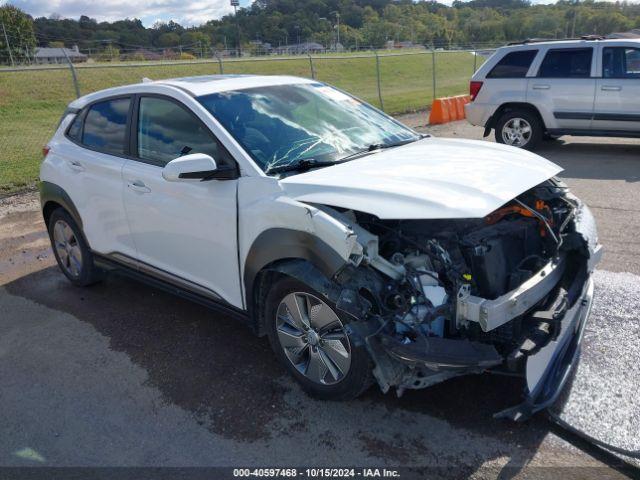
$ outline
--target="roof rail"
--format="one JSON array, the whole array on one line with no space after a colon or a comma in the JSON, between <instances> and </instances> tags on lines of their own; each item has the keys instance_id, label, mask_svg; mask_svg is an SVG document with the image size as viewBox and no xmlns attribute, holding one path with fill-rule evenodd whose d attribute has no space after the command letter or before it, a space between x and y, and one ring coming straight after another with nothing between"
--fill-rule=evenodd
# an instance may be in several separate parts
<instances>
[{"instance_id":1,"label":"roof rail","mask_svg":"<svg viewBox=\"0 0 640 480\"><path fill-rule=\"evenodd\" d=\"M576 38L550 39L552 38L535 38L527 39L520 41L511 42L507 44L508 46L529 44L536 43L548 42L565 41L576 41L580 40L591 41L605 40L606 37L599 35L583 35L582 37Z\"/></svg>"}]
</instances>

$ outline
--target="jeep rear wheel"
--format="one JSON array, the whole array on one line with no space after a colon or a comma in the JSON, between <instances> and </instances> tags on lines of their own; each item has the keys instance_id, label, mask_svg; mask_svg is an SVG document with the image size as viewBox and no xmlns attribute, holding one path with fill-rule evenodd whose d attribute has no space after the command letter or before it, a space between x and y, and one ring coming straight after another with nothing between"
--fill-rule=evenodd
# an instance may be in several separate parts
<instances>
[{"instance_id":1,"label":"jeep rear wheel","mask_svg":"<svg viewBox=\"0 0 640 480\"><path fill-rule=\"evenodd\" d=\"M542 139L544 133L542 124L537 115L527 110L516 109L505 112L499 119L496 125L495 132L495 136L496 142L512 146L529 150L535 149Z\"/></svg>"},{"instance_id":2,"label":"jeep rear wheel","mask_svg":"<svg viewBox=\"0 0 640 480\"><path fill-rule=\"evenodd\" d=\"M284 277L274 285L267 296L265 312L270 343L278 359L300 384L306 392L321 399L344 400L355 398L366 390L372 383L371 363L368 352L363 346L358 347L353 344L345 327L348 322L347 318L339 313L330 301L304 284L290 277Z\"/></svg>"}]
</instances>

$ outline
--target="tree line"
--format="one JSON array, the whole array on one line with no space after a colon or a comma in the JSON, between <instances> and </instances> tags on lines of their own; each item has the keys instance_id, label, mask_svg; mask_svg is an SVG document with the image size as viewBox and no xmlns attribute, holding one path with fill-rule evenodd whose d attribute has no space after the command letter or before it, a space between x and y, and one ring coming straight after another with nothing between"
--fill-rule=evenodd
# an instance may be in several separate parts
<instances>
[{"instance_id":1,"label":"tree line","mask_svg":"<svg viewBox=\"0 0 640 480\"><path fill-rule=\"evenodd\" d=\"M255 0L249 7L238 9L237 16L230 15L195 26L183 26L174 21L160 22L146 28L139 19L125 19L112 22L101 22L84 15L75 20L57 16L33 18L9 4L0 8L0 21L5 28L0 33L0 59L8 61L10 45L18 61L27 59L35 46L78 46L83 52L113 58L128 55L132 56L168 50L184 56L210 56L212 50L236 50L239 36L242 51L264 50L266 43L274 47L302 42L317 42L328 48L335 47L339 39L341 46L348 49L361 47L384 48L389 42L424 45L436 48L495 46L508 41L529 38L563 38L591 34L603 35L640 27L640 4L623 2L572 1L562 0L550 5L533 5L527 0L486 0L456 1L450 6L431 0Z\"/></svg>"}]
</instances>

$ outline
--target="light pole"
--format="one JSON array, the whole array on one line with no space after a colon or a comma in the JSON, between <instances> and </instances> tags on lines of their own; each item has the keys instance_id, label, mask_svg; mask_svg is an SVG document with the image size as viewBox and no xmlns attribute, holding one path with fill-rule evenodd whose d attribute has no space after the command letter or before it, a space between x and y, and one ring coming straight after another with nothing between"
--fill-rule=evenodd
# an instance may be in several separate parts
<instances>
[{"instance_id":1,"label":"light pole","mask_svg":"<svg viewBox=\"0 0 640 480\"><path fill-rule=\"evenodd\" d=\"M338 50L338 46L340 43L340 13L337 11L333 11L328 14L335 14L336 16L337 26L336 24L337 38L335 48L336 52Z\"/></svg>"},{"instance_id":2,"label":"light pole","mask_svg":"<svg viewBox=\"0 0 640 480\"><path fill-rule=\"evenodd\" d=\"M329 26L329 30L332 30L333 28L333 27L330 20L325 17L319 17L318 20L327 22L327 23ZM331 40L333 37L332 32L331 34L330 32Z\"/></svg>"},{"instance_id":3,"label":"light pole","mask_svg":"<svg viewBox=\"0 0 640 480\"><path fill-rule=\"evenodd\" d=\"M241 57L242 54L241 49L240 28L237 15L237 8L239 5L239 0L230 0L230 4L234 7L234 14L236 26L237 33L237 49L238 57Z\"/></svg>"}]
</instances>

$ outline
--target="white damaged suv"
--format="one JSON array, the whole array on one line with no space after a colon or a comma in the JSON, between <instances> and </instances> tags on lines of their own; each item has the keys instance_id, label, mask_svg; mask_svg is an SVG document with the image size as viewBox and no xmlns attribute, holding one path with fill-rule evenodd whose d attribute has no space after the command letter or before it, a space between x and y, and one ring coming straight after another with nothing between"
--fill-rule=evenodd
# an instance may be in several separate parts
<instances>
[{"instance_id":1,"label":"white damaged suv","mask_svg":"<svg viewBox=\"0 0 640 480\"><path fill-rule=\"evenodd\" d=\"M506 373L525 381L525 402L503 413L521 420L555 400L576 358L593 297L592 271L601 254L592 213L555 176L561 168L529 152L484 142L439 139L417 133L356 98L317 81L291 77L227 75L173 79L113 88L72 101L47 147L41 170L42 209L60 269L74 284L85 286L100 280L108 270L116 270L243 319L259 335L267 335L278 358L307 391L324 399L352 399L376 381L383 391L422 388L458 375L488 372Z\"/></svg>"}]
</instances>

